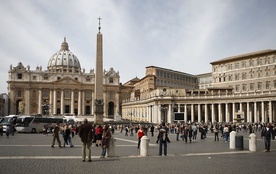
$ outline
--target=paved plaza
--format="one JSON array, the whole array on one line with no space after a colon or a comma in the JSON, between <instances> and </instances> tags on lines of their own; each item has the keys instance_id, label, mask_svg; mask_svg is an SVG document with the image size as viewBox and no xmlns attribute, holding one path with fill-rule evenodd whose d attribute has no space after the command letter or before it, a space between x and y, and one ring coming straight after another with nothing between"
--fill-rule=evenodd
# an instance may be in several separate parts
<instances>
[{"instance_id":1,"label":"paved plaza","mask_svg":"<svg viewBox=\"0 0 276 174\"><path fill-rule=\"evenodd\" d=\"M7 138L4 134L0 139L0 158L1 166L0 173L11 174L37 173L41 174L48 173L90 173L101 172L102 174L109 173L127 174L132 173L149 173L153 174L158 173L224 173L248 173L252 174L257 173L264 173L268 174L276 172L275 159L276 161L276 140L272 141L271 146L271 152L264 152L264 143L260 136L260 132L256 132L257 138L257 152L250 152L249 149L248 133L236 133L244 137L244 150L230 150L228 142L218 141L214 141L214 135L208 132L206 140L201 140L199 134L196 141L186 144L181 140L176 142L175 134L170 134L171 143L168 144L168 156L158 156L158 146L156 142L157 131L152 138L148 132L150 142L148 153L149 157L140 157L140 151L137 147L137 141L136 136L126 136L122 133L116 131L114 136L116 140L115 145L115 157L104 158L100 158L101 148L97 147L93 143L92 150L92 162L82 162L81 157L81 142L79 137L75 136L72 140L75 146L71 148L68 146L64 148L59 148L56 143L55 148L51 148L52 135L45 136L41 134L16 134Z\"/></svg>"}]
</instances>

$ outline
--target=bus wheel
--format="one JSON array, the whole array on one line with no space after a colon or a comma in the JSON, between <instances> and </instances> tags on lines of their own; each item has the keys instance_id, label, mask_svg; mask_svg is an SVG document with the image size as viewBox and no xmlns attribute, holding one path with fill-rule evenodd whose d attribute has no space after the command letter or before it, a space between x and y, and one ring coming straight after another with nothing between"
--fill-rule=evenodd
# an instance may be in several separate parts
<instances>
[{"instance_id":1,"label":"bus wheel","mask_svg":"<svg viewBox=\"0 0 276 174\"><path fill-rule=\"evenodd\" d=\"M36 129L34 127L31 131L31 133L36 133Z\"/></svg>"}]
</instances>

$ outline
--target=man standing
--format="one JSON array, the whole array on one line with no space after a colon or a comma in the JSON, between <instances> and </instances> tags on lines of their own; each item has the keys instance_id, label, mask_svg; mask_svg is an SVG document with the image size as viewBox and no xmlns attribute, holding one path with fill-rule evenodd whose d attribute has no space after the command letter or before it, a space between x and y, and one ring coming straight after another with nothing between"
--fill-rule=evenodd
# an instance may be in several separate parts
<instances>
[{"instance_id":1,"label":"man standing","mask_svg":"<svg viewBox=\"0 0 276 174\"><path fill-rule=\"evenodd\" d=\"M82 161L85 162L86 154L86 147L88 150L88 162L89 162L93 161L91 159L91 148L93 136L94 134L92 124L88 123L88 120L86 119L84 119L84 123L80 126L79 131L79 137L81 138L82 144Z\"/></svg>"},{"instance_id":2,"label":"man standing","mask_svg":"<svg viewBox=\"0 0 276 174\"><path fill-rule=\"evenodd\" d=\"M55 144L55 140L56 138L59 145L60 148L61 146L61 142L59 138L60 126L59 124L61 123L57 123L54 128L52 132L53 132L53 137L52 146L51 146L53 149Z\"/></svg>"},{"instance_id":3,"label":"man standing","mask_svg":"<svg viewBox=\"0 0 276 174\"><path fill-rule=\"evenodd\" d=\"M270 123L267 123L266 127L264 128L263 129L261 133L261 136L264 137L265 147L266 151L264 152L270 152L271 135L272 131L271 128Z\"/></svg>"}]
</instances>

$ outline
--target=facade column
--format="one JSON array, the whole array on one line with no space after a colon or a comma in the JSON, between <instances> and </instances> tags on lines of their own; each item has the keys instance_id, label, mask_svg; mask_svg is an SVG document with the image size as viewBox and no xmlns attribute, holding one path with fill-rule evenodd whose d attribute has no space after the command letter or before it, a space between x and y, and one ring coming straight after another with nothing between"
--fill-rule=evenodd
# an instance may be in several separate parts
<instances>
[{"instance_id":1,"label":"facade column","mask_svg":"<svg viewBox=\"0 0 276 174\"><path fill-rule=\"evenodd\" d=\"M218 106L218 115L219 113L218 117L218 121L221 122L222 122L222 116L221 107L221 103L219 103Z\"/></svg>"},{"instance_id":2,"label":"facade column","mask_svg":"<svg viewBox=\"0 0 276 174\"><path fill-rule=\"evenodd\" d=\"M61 115L64 115L64 91L62 88L61 93L61 109L60 107L61 111Z\"/></svg>"},{"instance_id":3,"label":"facade column","mask_svg":"<svg viewBox=\"0 0 276 174\"><path fill-rule=\"evenodd\" d=\"M69 114L74 115L74 90L71 90L71 108L70 106L71 112L70 110L71 113Z\"/></svg>"},{"instance_id":4,"label":"facade column","mask_svg":"<svg viewBox=\"0 0 276 174\"><path fill-rule=\"evenodd\" d=\"M228 122L229 122L229 111L228 108L229 110L228 106L229 108L228 103L225 103L225 121Z\"/></svg>"},{"instance_id":5,"label":"facade column","mask_svg":"<svg viewBox=\"0 0 276 174\"><path fill-rule=\"evenodd\" d=\"M198 104L198 122L201 122L201 106L202 105Z\"/></svg>"},{"instance_id":6,"label":"facade column","mask_svg":"<svg viewBox=\"0 0 276 174\"><path fill-rule=\"evenodd\" d=\"M168 116L167 121L168 123L172 123L172 106L173 105L169 104L168 112Z\"/></svg>"},{"instance_id":7,"label":"facade column","mask_svg":"<svg viewBox=\"0 0 276 174\"><path fill-rule=\"evenodd\" d=\"M212 118L211 122L214 122L215 120L215 116L214 107L214 103L212 103L212 115L211 120Z\"/></svg>"},{"instance_id":8,"label":"facade column","mask_svg":"<svg viewBox=\"0 0 276 174\"><path fill-rule=\"evenodd\" d=\"M257 102L254 102L254 122L259 122L259 120L257 120Z\"/></svg>"},{"instance_id":9,"label":"facade column","mask_svg":"<svg viewBox=\"0 0 276 174\"><path fill-rule=\"evenodd\" d=\"M78 114L79 116L82 115L81 103L82 99L81 101L81 94L82 96L81 91L80 89L78 92Z\"/></svg>"},{"instance_id":10,"label":"facade column","mask_svg":"<svg viewBox=\"0 0 276 174\"><path fill-rule=\"evenodd\" d=\"M208 104L206 102L205 107L205 111L204 122L207 122L208 120Z\"/></svg>"},{"instance_id":11,"label":"facade column","mask_svg":"<svg viewBox=\"0 0 276 174\"><path fill-rule=\"evenodd\" d=\"M53 102L53 91L54 90L50 89L49 103L49 109L48 114L51 115L53 114L52 110Z\"/></svg>"},{"instance_id":12,"label":"facade column","mask_svg":"<svg viewBox=\"0 0 276 174\"><path fill-rule=\"evenodd\" d=\"M56 89L54 89L53 94L53 110L52 111L53 115L56 115L57 114L56 110L57 112L56 106L57 108L57 98L56 100L57 96L56 93Z\"/></svg>"},{"instance_id":13,"label":"facade column","mask_svg":"<svg viewBox=\"0 0 276 174\"><path fill-rule=\"evenodd\" d=\"M235 103L232 103L232 114L233 112L232 116L232 120L234 123L235 113L236 115L235 110Z\"/></svg>"},{"instance_id":14,"label":"facade column","mask_svg":"<svg viewBox=\"0 0 276 174\"><path fill-rule=\"evenodd\" d=\"M25 99L24 102L24 107L23 105L24 109L24 113L22 114L26 114L30 115L31 114L30 111L31 113L30 108L31 103L30 100L30 89L28 88L26 88L24 98Z\"/></svg>"},{"instance_id":15,"label":"facade column","mask_svg":"<svg viewBox=\"0 0 276 174\"><path fill-rule=\"evenodd\" d=\"M39 94L38 107L38 114L40 114L41 116L42 112L42 89L39 89Z\"/></svg>"},{"instance_id":16,"label":"facade column","mask_svg":"<svg viewBox=\"0 0 276 174\"><path fill-rule=\"evenodd\" d=\"M83 89L82 93L81 97L82 95L82 114L85 115L86 115L85 109L86 105L85 98L85 92Z\"/></svg>"},{"instance_id":17,"label":"facade column","mask_svg":"<svg viewBox=\"0 0 276 174\"><path fill-rule=\"evenodd\" d=\"M245 107L247 107L247 111L246 122L251 122L250 119L250 106L249 102L247 102L247 106Z\"/></svg>"},{"instance_id":18,"label":"facade column","mask_svg":"<svg viewBox=\"0 0 276 174\"><path fill-rule=\"evenodd\" d=\"M271 124L273 120L272 113L272 103L273 102L269 101L269 120L268 120Z\"/></svg>"},{"instance_id":19,"label":"facade column","mask_svg":"<svg viewBox=\"0 0 276 174\"><path fill-rule=\"evenodd\" d=\"M178 106L178 113L180 113L180 104L176 105Z\"/></svg>"},{"instance_id":20,"label":"facade column","mask_svg":"<svg viewBox=\"0 0 276 174\"><path fill-rule=\"evenodd\" d=\"M262 122L266 122L265 115L264 107L264 103L262 100L261 105L261 118Z\"/></svg>"},{"instance_id":21,"label":"facade column","mask_svg":"<svg viewBox=\"0 0 276 174\"><path fill-rule=\"evenodd\" d=\"M194 120L194 104L191 104L191 120L189 121L193 122Z\"/></svg>"},{"instance_id":22,"label":"facade column","mask_svg":"<svg viewBox=\"0 0 276 174\"><path fill-rule=\"evenodd\" d=\"M187 104L184 104L184 118L186 124L187 122Z\"/></svg>"}]
</instances>

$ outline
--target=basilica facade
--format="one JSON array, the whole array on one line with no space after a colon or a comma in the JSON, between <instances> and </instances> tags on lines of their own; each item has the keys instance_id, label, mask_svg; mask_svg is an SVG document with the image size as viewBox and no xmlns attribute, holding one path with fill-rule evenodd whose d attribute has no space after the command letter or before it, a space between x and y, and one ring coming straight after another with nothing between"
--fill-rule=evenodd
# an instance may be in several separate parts
<instances>
[{"instance_id":1,"label":"basilica facade","mask_svg":"<svg viewBox=\"0 0 276 174\"><path fill-rule=\"evenodd\" d=\"M9 106L9 114L38 115L65 116L65 115L86 116L93 115L94 111L93 105L95 98L95 92L94 88L95 84L95 74L94 69L87 72L83 69L81 69L81 65L76 55L75 55L69 50L69 46L65 37L60 49L48 61L47 69L43 70L41 66L31 69L31 67L20 62L15 66L10 65L8 84ZM120 114L121 99L120 96L124 96L123 91L127 91L125 87L121 92L121 88L119 72L114 70L112 67L108 70L104 70L103 75L103 83L104 113L104 117L113 117L117 114Z\"/></svg>"}]
</instances>

